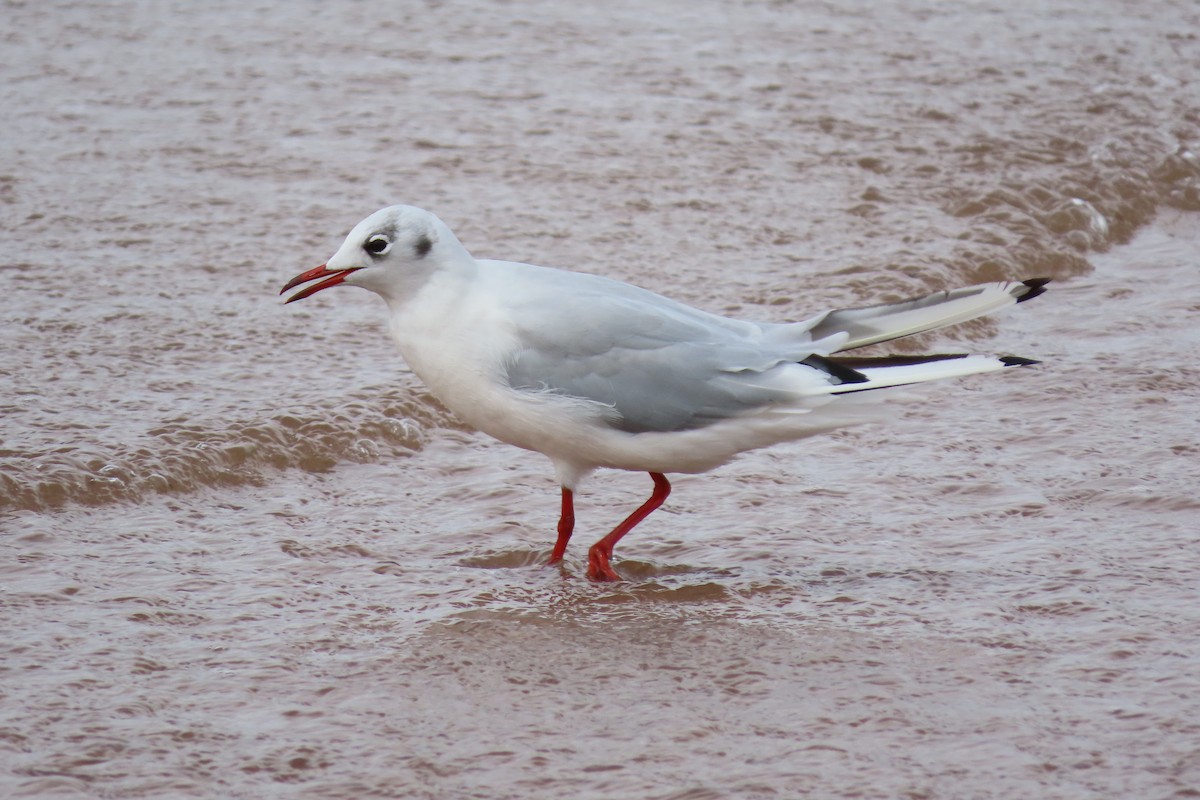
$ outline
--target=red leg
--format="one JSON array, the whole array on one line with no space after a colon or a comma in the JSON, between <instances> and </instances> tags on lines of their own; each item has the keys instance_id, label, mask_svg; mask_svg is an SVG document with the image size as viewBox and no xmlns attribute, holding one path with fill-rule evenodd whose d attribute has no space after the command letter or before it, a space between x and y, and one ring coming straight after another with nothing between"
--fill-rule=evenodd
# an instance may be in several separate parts
<instances>
[{"instance_id":1,"label":"red leg","mask_svg":"<svg viewBox=\"0 0 1200 800\"><path fill-rule=\"evenodd\" d=\"M562 487L562 504L560 518L557 529L558 537L550 559L547 563L547 566L557 564L562 560L569 541L573 532L574 524L573 493L571 489Z\"/></svg>"},{"instance_id":2,"label":"red leg","mask_svg":"<svg viewBox=\"0 0 1200 800\"><path fill-rule=\"evenodd\" d=\"M650 474L654 482L654 489L650 498L614 529L590 548L589 555L588 577L597 581L619 581L620 577L611 567L609 561L616 543L647 516L659 507L667 498L671 489L669 482L663 474L652 472Z\"/></svg>"}]
</instances>

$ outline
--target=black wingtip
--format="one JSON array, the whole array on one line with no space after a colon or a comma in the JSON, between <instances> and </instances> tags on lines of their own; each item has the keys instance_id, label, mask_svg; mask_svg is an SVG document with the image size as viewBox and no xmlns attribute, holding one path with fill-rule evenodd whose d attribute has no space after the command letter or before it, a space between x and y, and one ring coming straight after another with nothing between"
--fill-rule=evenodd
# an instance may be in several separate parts
<instances>
[{"instance_id":1,"label":"black wingtip","mask_svg":"<svg viewBox=\"0 0 1200 800\"><path fill-rule=\"evenodd\" d=\"M1040 364L1040 361L1016 356L1005 356L1000 358L1000 360L1006 367L1017 366L1028 366Z\"/></svg>"},{"instance_id":2,"label":"black wingtip","mask_svg":"<svg viewBox=\"0 0 1200 800\"><path fill-rule=\"evenodd\" d=\"M1017 299L1016 303L1021 303L1041 295L1046 291L1045 286L1053 279L1047 278L1038 278L1026 280L1022 282L1024 286L1028 287L1026 292Z\"/></svg>"},{"instance_id":3,"label":"black wingtip","mask_svg":"<svg viewBox=\"0 0 1200 800\"><path fill-rule=\"evenodd\" d=\"M856 370L831 359L819 355L813 354L798 363L823 371L838 381L839 385L866 382L870 379Z\"/></svg>"}]
</instances>

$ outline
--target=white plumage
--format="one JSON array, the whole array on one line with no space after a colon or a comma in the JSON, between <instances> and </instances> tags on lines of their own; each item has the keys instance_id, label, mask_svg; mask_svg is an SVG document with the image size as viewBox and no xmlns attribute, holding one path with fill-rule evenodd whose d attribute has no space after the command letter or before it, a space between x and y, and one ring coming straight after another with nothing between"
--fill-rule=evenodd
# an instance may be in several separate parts
<instances>
[{"instance_id":1,"label":"white plumage","mask_svg":"<svg viewBox=\"0 0 1200 800\"><path fill-rule=\"evenodd\" d=\"M288 303L337 284L362 286L381 295L389 307L392 334L405 360L439 400L468 423L498 439L549 456L562 486L563 512L551 563L561 560L573 528L573 492L584 477L599 467L651 472L656 487L652 498L589 551L589 576L600 581L618 578L608 563L614 543L664 500L670 487L663 473L707 471L745 451L883 417L891 387L1037 363L1014 357L946 355L865 359L835 355L844 351L969 320L1042 293L1045 279L987 284L874 307L830 311L796 324L758 323L716 316L625 283L597 276L511 262L474 259L443 222L431 213L407 205L384 208L358 224L328 263L295 277L283 290L318 280L288 299Z\"/></svg>"}]
</instances>

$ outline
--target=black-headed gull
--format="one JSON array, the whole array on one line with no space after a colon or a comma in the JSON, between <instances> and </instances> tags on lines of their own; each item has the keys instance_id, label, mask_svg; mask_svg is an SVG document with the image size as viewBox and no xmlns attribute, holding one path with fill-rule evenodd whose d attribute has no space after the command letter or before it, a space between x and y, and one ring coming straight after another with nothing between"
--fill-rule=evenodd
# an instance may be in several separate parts
<instances>
[{"instance_id":1,"label":"black-headed gull","mask_svg":"<svg viewBox=\"0 0 1200 800\"><path fill-rule=\"evenodd\" d=\"M573 494L583 478L600 467L649 472L655 486L649 499L589 550L588 577L597 580L620 580L609 561L616 543L667 498L671 487L664 473L696 473L713 469L742 452L882 417L890 387L1038 363L1024 358L965 355L846 357L833 354L969 320L1041 294L1048 279L990 283L872 307L829 311L801 322L783 324L742 321L710 314L640 288L603 277L512 262L474 259L439 217L416 207L397 205L380 210L356 225L329 262L294 277L282 291L316 280L286 300L290 303L336 285L358 286L378 293L388 304L392 335L410 368L445 406L476 428L510 444L545 454L552 460L562 489L562 508L550 564L561 561L574 527Z\"/></svg>"}]
</instances>

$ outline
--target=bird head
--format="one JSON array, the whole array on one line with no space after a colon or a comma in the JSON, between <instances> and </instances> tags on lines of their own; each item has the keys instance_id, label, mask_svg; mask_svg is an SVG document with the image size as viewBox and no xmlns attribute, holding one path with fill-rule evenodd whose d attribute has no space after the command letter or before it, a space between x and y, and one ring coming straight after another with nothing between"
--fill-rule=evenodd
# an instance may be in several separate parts
<instances>
[{"instance_id":1,"label":"bird head","mask_svg":"<svg viewBox=\"0 0 1200 800\"><path fill-rule=\"evenodd\" d=\"M338 250L326 263L297 275L282 288L281 294L303 284L310 284L287 299L285 304L302 299L325 289L342 284L358 286L374 291L390 302L410 296L431 274L449 263L467 263L473 261L446 225L432 213L411 206L397 205L377 211L354 227Z\"/></svg>"}]
</instances>

